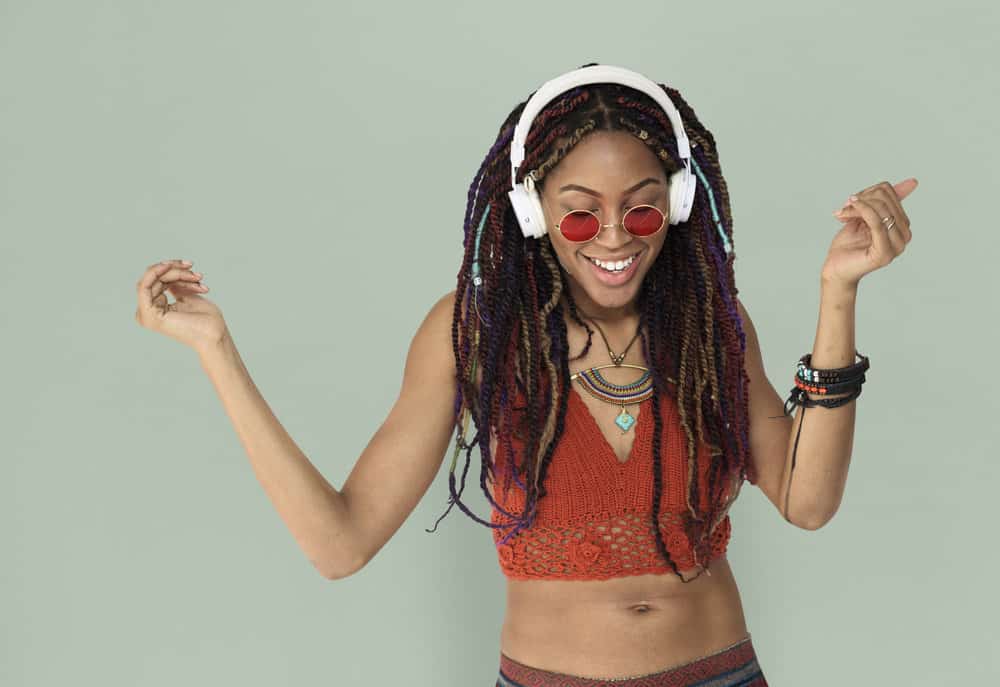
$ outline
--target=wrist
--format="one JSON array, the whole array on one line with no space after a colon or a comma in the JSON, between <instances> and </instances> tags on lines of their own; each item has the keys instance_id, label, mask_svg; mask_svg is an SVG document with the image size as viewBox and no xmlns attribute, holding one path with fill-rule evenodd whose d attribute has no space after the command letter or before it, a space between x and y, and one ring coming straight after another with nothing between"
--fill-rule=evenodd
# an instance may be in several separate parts
<instances>
[{"instance_id":1,"label":"wrist","mask_svg":"<svg viewBox=\"0 0 1000 687\"><path fill-rule=\"evenodd\" d=\"M843 296L852 297L856 296L858 289L858 283L847 283L837 279L822 277L821 275L820 286L822 292Z\"/></svg>"},{"instance_id":2,"label":"wrist","mask_svg":"<svg viewBox=\"0 0 1000 687\"><path fill-rule=\"evenodd\" d=\"M227 327L218 338L201 345L196 350L201 363L205 365L221 358L230 357L235 351L235 344Z\"/></svg>"}]
</instances>

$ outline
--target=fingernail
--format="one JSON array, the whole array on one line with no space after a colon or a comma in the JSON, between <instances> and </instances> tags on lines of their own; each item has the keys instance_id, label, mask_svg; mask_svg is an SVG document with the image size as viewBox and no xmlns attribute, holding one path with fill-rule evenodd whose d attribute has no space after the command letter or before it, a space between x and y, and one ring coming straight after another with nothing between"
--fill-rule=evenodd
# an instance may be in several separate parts
<instances>
[{"instance_id":1,"label":"fingernail","mask_svg":"<svg viewBox=\"0 0 1000 687\"><path fill-rule=\"evenodd\" d=\"M849 200L854 201L858 200L858 196L856 195L851 195L850 197L849 195Z\"/></svg>"},{"instance_id":2,"label":"fingernail","mask_svg":"<svg viewBox=\"0 0 1000 687\"><path fill-rule=\"evenodd\" d=\"M182 259L181 264L188 265L194 264L191 261L187 260L183 260Z\"/></svg>"}]
</instances>

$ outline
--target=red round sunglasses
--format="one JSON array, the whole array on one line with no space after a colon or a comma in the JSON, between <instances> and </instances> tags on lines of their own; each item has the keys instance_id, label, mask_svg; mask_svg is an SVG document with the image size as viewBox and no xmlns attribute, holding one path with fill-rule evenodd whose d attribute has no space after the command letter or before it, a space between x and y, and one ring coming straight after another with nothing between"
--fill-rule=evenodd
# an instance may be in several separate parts
<instances>
[{"instance_id":1,"label":"red round sunglasses","mask_svg":"<svg viewBox=\"0 0 1000 687\"><path fill-rule=\"evenodd\" d=\"M602 225L596 214L588 210L574 210L564 214L556 226L567 240L578 243L586 243L596 238L602 228L618 226L614 224ZM645 238L653 235L662 229L666 222L666 217L656 206L643 204L635 206L627 210L622 218L621 224L626 231L635 236Z\"/></svg>"}]
</instances>

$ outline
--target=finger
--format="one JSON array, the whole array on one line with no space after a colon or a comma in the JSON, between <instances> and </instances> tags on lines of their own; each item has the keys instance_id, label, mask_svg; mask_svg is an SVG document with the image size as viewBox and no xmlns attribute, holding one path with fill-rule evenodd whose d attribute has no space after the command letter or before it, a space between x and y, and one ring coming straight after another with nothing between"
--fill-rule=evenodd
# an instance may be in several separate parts
<instances>
[{"instance_id":1,"label":"finger","mask_svg":"<svg viewBox=\"0 0 1000 687\"><path fill-rule=\"evenodd\" d=\"M896 239L896 244L882 222L879 213L871 203L860 198L851 202L856 212L860 214L870 229L871 238L875 254L884 260L886 264L902 250L901 239Z\"/></svg>"},{"instance_id":2,"label":"finger","mask_svg":"<svg viewBox=\"0 0 1000 687\"><path fill-rule=\"evenodd\" d=\"M188 268L192 267L193 263L189 260L177 259L170 259L151 264L147 266L147 270L166 265L173 265Z\"/></svg>"},{"instance_id":3,"label":"finger","mask_svg":"<svg viewBox=\"0 0 1000 687\"><path fill-rule=\"evenodd\" d=\"M856 199L855 201L848 200L843 208L835 213L838 218L841 222L849 222L853 220L860 222L862 226L867 226L867 222ZM870 205L880 218L886 216L884 209L884 205L881 201L870 196L859 199Z\"/></svg>"},{"instance_id":4,"label":"finger","mask_svg":"<svg viewBox=\"0 0 1000 687\"><path fill-rule=\"evenodd\" d=\"M158 295L152 292L153 286L159 279L164 274L173 268L170 264L157 263L149 267L143 275L137 284L138 296L140 307L144 309L149 309L153 307L153 299Z\"/></svg>"},{"instance_id":5,"label":"finger","mask_svg":"<svg viewBox=\"0 0 1000 687\"><path fill-rule=\"evenodd\" d=\"M884 212L883 217L891 216L896 220L892 230L898 233L901 240L904 245L910 241L912 237L908 215L902 207L901 202L893 188L888 182L882 182L870 190L866 199L878 198L886 207L878 207L879 211Z\"/></svg>"},{"instance_id":6,"label":"finger","mask_svg":"<svg viewBox=\"0 0 1000 687\"><path fill-rule=\"evenodd\" d=\"M893 247L896 255L900 253L906 242L906 237L902 230L902 226L898 218L895 214L896 211L889 201L883 200L883 192L876 190L866 201L873 207L879 216L880 226L885 230L886 235ZM895 221L891 230L888 227L885 218ZM873 195L878 192L880 195Z\"/></svg>"},{"instance_id":7,"label":"finger","mask_svg":"<svg viewBox=\"0 0 1000 687\"><path fill-rule=\"evenodd\" d=\"M866 196L862 196L861 199L862 200L873 208L879 215L880 219L894 213L894 209L880 196L874 190Z\"/></svg>"},{"instance_id":8,"label":"finger","mask_svg":"<svg viewBox=\"0 0 1000 687\"><path fill-rule=\"evenodd\" d=\"M187 268L177 266L173 260L165 263L159 263L148 269L138 284L140 306L147 308L152 307L156 298L162 293L164 284L181 280L200 281L202 274L193 273Z\"/></svg>"},{"instance_id":9,"label":"finger","mask_svg":"<svg viewBox=\"0 0 1000 687\"><path fill-rule=\"evenodd\" d=\"M887 189L886 194L890 196L894 203L899 214L895 215L897 219L896 229L900 231L904 239L904 242L908 243L912 237L911 224L908 215L902 205L902 199L911 192L916 186L916 180L913 180L912 188L907 191L905 195L901 196L895 191L891 192Z\"/></svg>"},{"instance_id":10,"label":"finger","mask_svg":"<svg viewBox=\"0 0 1000 687\"><path fill-rule=\"evenodd\" d=\"M909 227L909 219L902 206L901 201L892 185L884 181L874 187L869 193L874 197L878 197L891 207L891 213L897 220L897 224L905 224Z\"/></svg>"},{"instance_id":11,"label":"finger","mask_svg":"<svg viewBox=\"0 0 1000 687\"><path fill-rule=\"evenodd\" d=\"M898 199L901 200L905 198L915 190L919 183L916 178L910 177L892 186L893 189Z\"/></svg>"},{"instance_id":12,"label":"finger","mask_svg":"<svg viewBox=\"0 0 1000 687\"><path fill-rule=\"evenodd\" d=\"M199 282L185 282L178 281L168 283L158 282L153 288L153 293L157 295L164 292L168 292L175 296L181 295L200 294L208 291L209 287Z\"/></svg>"},{"instance_id":13,"label":"finger","mask_svg":"<svg viewBox=\"0 0 1000 687\"><path fill-rule=\"evenodd\" d=\"M199 292L204 285L201 282L201 275L196 273L187 272L183 272L175 276L167 274L163 276L154 283L151 290L154 297L165 290L171 290L171 287L176 287L180 289L193 289Z\"/></svg>"},{"instance_id":14,"label":"finger","mask_svg":"<svg viewBox=\"0 0 1000 687\"><path fill-rule=\"evenodd\" d=\"M144 282L152 273L161 274L165 274L172 267L176 267L189 270L192 266L190 261L182 260L166 260L148 266L136 284L137 289L142 288Z\"/></svg>"},{"instance_id":15,"label":"finger","mask_svg":"<svg viewBox=\"0 0 1000 687\"><path fill-rule=\"evenodd\" d=\"M879 182L868 187L854 194L859 196L879 186L887 186L898 199L901 200L909 195L918 186L918 179L911 177L901 181L894 185L884 181Z\"/></svg>"}]
</instances>

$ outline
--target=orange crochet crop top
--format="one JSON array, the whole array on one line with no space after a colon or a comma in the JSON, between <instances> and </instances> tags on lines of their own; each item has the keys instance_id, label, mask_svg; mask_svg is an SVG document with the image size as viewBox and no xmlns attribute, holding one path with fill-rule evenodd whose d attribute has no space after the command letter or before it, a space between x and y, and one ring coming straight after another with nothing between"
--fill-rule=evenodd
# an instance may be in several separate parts
<instances>
[{"instance_id":1,"label":"orange crochet crop top","mask_svg":"<svg viewBox=\"0 0 1000 687\"><path fill-rule=\"evenodd\" d=\"M534 524L501 542L513 528L512 520L493 507L491 523L505 525L491 529L502 573L510 579L604 579L630 575L676 573L658 551L652 526L653 434L652 400L640 402L630 458L621 463L576 388L569 391L563 434L553 453L544 482L547 494L538 500ZM663 465L660 526L664 544L684 579L689 581L705 570L705 563L725 553L731 532L728 508L720 515L700 550L695 551L682 526L681 517L687 509L688 472L687 439L680 422L675 399L661 394L659 401L663 425L661 448ZM502 476L506 468L506 442L511 441L516 456L523 447L522 441L507 432L498 437L494 459L496 482L493 497L506 512L522 514L526 503L525 492L515 484L504 490ZM708 502L707 471L710 455L705 443L699 443L696 460L702 505ZM727 493L733 501L732 489L739 489L739 481L734 482Z\"/></svg>"}]
</instances>

